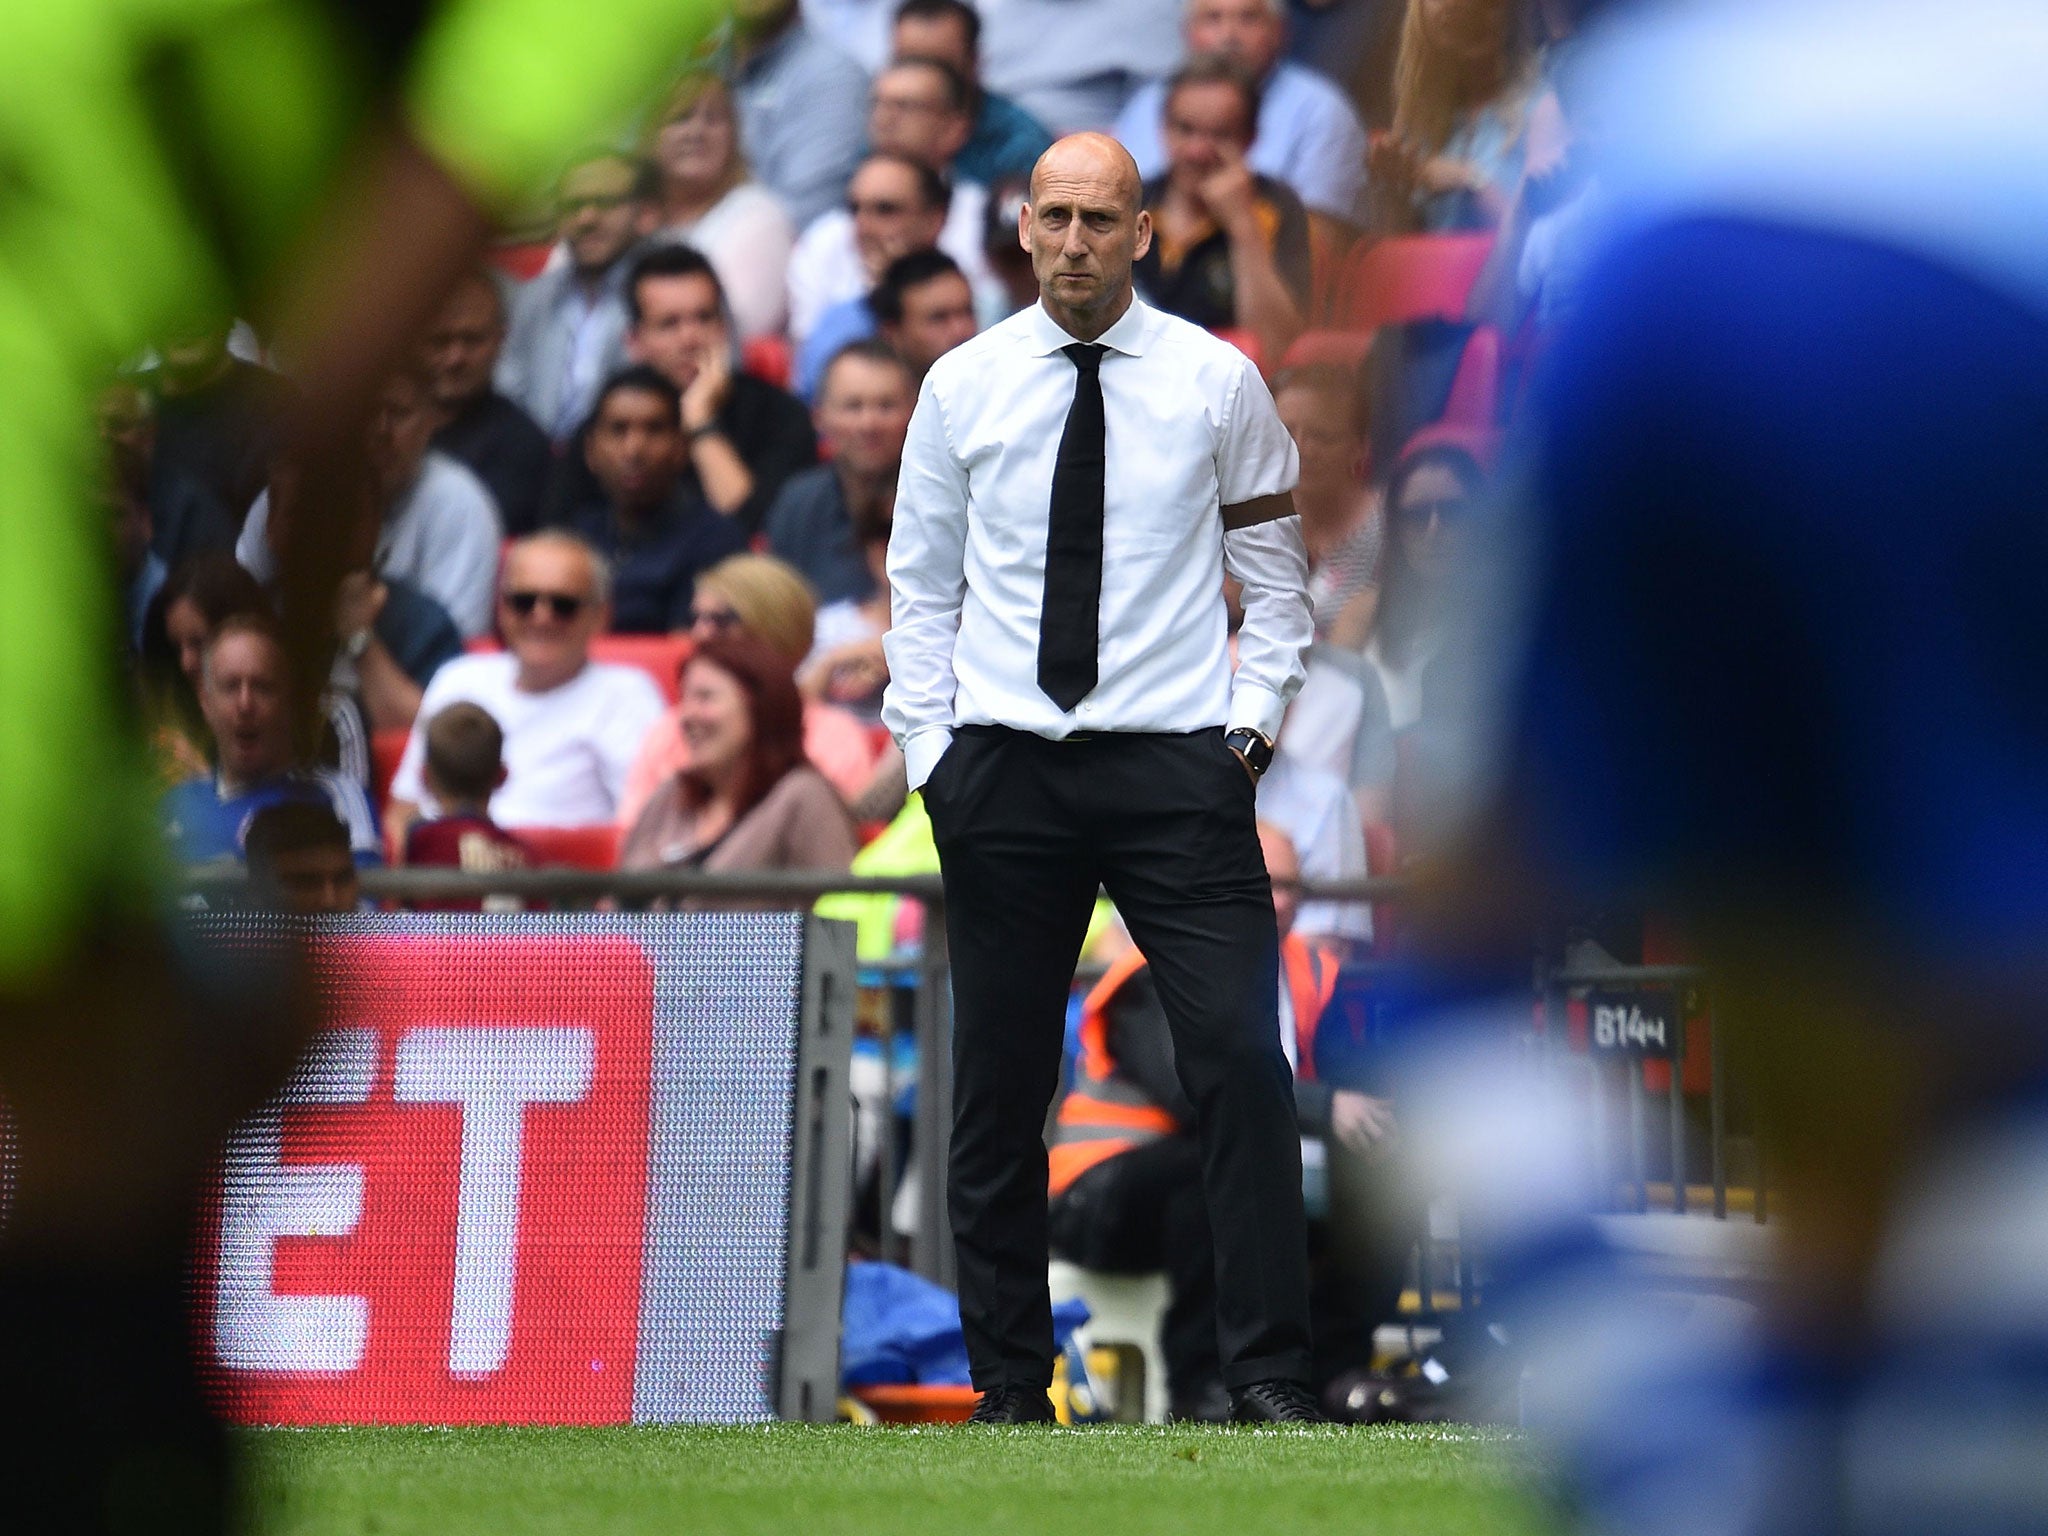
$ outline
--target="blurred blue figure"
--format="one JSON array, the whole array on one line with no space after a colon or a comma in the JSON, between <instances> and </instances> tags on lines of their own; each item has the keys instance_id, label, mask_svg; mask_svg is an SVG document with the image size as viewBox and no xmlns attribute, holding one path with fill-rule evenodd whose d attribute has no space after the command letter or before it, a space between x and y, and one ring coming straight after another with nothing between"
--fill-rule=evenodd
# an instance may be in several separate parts
<instances>
[{"instance_id":1,"label":"blurred blue figure","mask_svg":"<svg viewBox=\"0 0 2048 1536\"><path fill-rule=\"evenodd\" d=\"M2024 0L1697 0L1626 7L1585 37L1582 109L1599 125L1599 216L1580 223L1569 314L1536 392L1513 569L1485 604L1508 667L1469 751L1502 770L1470 842L1482 860L1512 846L1540 906L1629 898L1691 920L1784 1173L1783 1284L1757 1323L1691 1339L1618 1274L1573 1212L1578 1171L1523 1154L1546 1137L1537 1104L1516 1105L1490 1128L1506 1291L1551 1331L1530 1375L1597 1529L1673 1532L2015 1532L2048 1528L2048 1224L2048 609L2038 592L2048 544L2048 9Z\"/></svg>"}]
</instances>

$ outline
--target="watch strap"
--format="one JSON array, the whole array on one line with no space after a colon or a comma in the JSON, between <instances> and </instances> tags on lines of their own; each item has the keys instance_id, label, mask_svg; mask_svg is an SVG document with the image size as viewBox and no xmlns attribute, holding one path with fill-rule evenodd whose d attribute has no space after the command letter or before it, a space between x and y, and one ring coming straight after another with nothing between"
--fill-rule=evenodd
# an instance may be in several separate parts
<instances>
[{"instance_id":1,"label":"watch strap","mask_svg":"<svg viewBox=\"0 0 2048 1536\"><path fill-rule=\"evenodd\" d=\"M1255 774L1262 775L1271 765L1275 747L1274 742L1256 729L1247 726L1234 728L1225 734L1225 743L1238 753Z\"/></svg>"}]
</instances>

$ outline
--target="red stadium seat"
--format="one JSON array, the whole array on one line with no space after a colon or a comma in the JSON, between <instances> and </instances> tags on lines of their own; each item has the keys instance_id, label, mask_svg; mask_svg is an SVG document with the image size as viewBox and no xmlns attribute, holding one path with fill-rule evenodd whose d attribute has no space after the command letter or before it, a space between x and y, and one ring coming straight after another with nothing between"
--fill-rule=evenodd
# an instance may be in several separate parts
<instances>
[{"instance_id":1,"label":"red stadium seat","mask_svg":"<svg viewBox=\"0 0 2048 1536\"><path fill-rule=\"evenodd\" d=\"M372 793L373 805L380 810L388 801L391 786L409 737L409 731L403 728L378 730L372 733L370 745L372 773Z\"/></svg>"},{"instance_id":2,"label":"red stadium seat","mask_svg":"<svg viewBox=\"0 0 2048 1536\"><path fill-rule=\"evenodd\" d=\"M497 246L490 252L489 262L507 275L520 282L529 281L538 275L545 266L553 247L552 242L543 240Z\"/></svg>"},{"instance_id":3,"label":"red stadium seat","mask_svg":"<svg viewBox=\"0 0 2048 1536\"><path fill-rule=\"evenodd\" d=\"M594 661L639 667L654 681L668 703L673 704L679 699L681 670L690 655L692 643L688 635L634 635L601 635L592 642L591 656Z\"/></svg>"},{"instance_id":4,"label":"red stadium seat","mask_svg":"<svg viewBox=\"0 0 2048 1536\"><path fill-rule=\"evenodd\" d=\"M543 866L562 866L601 872L616 869L621 838L620 828L609 823L575 826L545 827L523 826L511 829Z\"/></svg>"},{"instance_id":5,"label":"red stadium seat","mask_svg":"<svg viewBox=\"0 0 2048 1536\"><path fill-rule=\"evenodd\" d=\"M680 673L691 652L692 643L688 634L608 634L596 637L591 644L591 659L598 662L639 667L653 680L669 704L674 704L679 698ZM503 650L502 644L495 636L479 636L467 642L464 649L470 654L488 654Z\"/></svg>"},{"instance_id":6,"label":"red stadium seat","mask_svg":"<svg viewBox=\"0 0 2048 1536\"><path fill-rule=\"evenodd\" d=\"M1370 330L1381 325L1435 318L1462 318L1470 292L1492 248L1491 234L1392 236L1360 247L1353 254L1342 279L1335 319L1346 330Z\"/></svg>"},{"instance_id":7,"label":"red stadium seat","mask_svg":"<svg viewBox=\"0 0 2048 1536\"><path fill-rule=\"evenodd\" d=\"M1448 425L1488 428L1498 425L1503 349L1499 333L1490 326L1476 327L1462 354L1439 422ZM1355 330L1317 330L1304 333L1289 348L1283 359L1284 369L1323 364L1354 370L1362 365L1372 345L1375 332Z\"/></svg>"},{"instance_id":8,"label":"red stadium seat","mask_svg":"<svg viewBox=\"0 0 2048 1536\"><path fill-rule=\"evenodd\" d=\"M781 336L761 336L746 342L742 348L742 366L744 371L780 389L787 389L792 370L792 354L789 342Z\"/></svg>"},{"instance_id":9,"label":"red stadium seat","mask_svg":"<svg viewBox=\"0 0 2048 1536\"><path fill-rule=\"evenodd\" d=\"M1502 346L1499 334L1492 326L1481 326L1473 332L1463 353L1440 420L1442 424L1491 429L1498 424Z\"/></svg>"},{"instance_id":10,"label":"red stadium seat","mask_svg":"<svg viewBox=\"0 0 2048 1536\"><path fill-rule=\"evenodd\" d=\"M1373 332L1366 331L1312 330L1304 333L1291 344L1282 360L1283 368L1295 368L1314 365L1329 365L1353 370L1361 365L1372 344Z\"/></svg>"}]
</instances>

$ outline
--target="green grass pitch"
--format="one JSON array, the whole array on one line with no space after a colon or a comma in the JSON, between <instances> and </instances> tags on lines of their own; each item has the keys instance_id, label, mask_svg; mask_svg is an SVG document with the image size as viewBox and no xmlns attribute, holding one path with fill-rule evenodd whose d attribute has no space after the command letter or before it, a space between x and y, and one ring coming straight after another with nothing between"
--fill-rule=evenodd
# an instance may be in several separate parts
<instances>
[{"instance_id":1,"label":"green grass pitch","mask_svg":"<svg viewBox=\"0 0 2048 1536\"><path fill-rule=\"evenodd\" d=\"M775 1426L749 1428L268 1430L247 1434L251 1529L260 1536L377 1536L604 1532L609 1536L737 1536L754 1533L854 1536L966 1532L981 1536L1261 1536L1270 1532L1368 1531L1374 1536L1553 1536L1556 1530L1531 1493L1533 1464L1516 1440L1490 1432L1448 1426L1278 1430L1094 1426L1079 1430Z\"/></svg>"}]
</instances>

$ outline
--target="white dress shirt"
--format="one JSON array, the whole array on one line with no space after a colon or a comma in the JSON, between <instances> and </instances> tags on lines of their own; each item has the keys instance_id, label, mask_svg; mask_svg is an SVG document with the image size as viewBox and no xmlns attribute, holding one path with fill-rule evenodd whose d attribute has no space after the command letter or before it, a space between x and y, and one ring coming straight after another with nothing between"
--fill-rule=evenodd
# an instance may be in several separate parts
<instances>
[{"instance_id":1,"label":"white dress shirt","mask_svg":"<svg viewBox=\"0 0 2048 1536\"><path fill-rule=\"evenodd\" d=\"M1256 369L1237 348L1137 300L1099 339L1107 440L1097 686L1067 713L1038 687L1037 660L1052 477L1078 371L1060 349L1075 341L1036 303L940 358L924 381L904 451L888 558L893 627L884 641L891 675L883 717L904 751L911 787L921 785L961 724L998 724L1059 740L1076 732L1187 732L1223 724L1277 734L1286 702L1300 686L1312 630L1300 520L1293 516L1225 534L1219 509L1292 489L1299 473L1295 448ZM1233 683L1222 589L1225 568L1243 584L1244 621Z\"/></svg>"}]
</instances>

